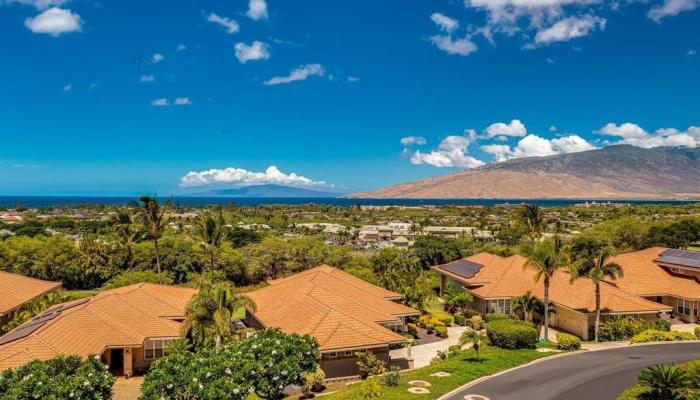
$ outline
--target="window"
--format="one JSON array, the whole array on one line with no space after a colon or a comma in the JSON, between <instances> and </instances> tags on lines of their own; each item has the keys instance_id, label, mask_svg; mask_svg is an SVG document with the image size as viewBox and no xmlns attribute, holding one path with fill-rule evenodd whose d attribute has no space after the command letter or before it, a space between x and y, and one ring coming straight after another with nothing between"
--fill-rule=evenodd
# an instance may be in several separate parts
<instances>
[{"instance_id":1,"label":"window","mask_svg":"<svg viewBox=\"0 0 700 400\"><path fill-rule=\"evenodd\" d=\"M692 302L688 301L689 300L682 299L678 298L680 299L677 299L677 310L678 314L689 316L691 315Z\"/></svg>"},{"instance_id":2,"label":"window","mask_svg":"<svg viewBox=\"0 0 700 400\"><path fill-rule=\"evenodd\" d=\"M336 358L337 356L337 352L330 352L328 355L329 358Z\"/></svg>"},{"instance_id":3,"label":"window","mask_svg":"<svg viewBox=\"0 0 700 400\"><path fill-rule=\"evenodd\" d=\"M353 354L353 352L351 351L345 351L345 356L352 356Z\"/></svg>"},{"instance_id":4,"label":"window","mask_svg":"<svg viewBox=\"0 0 700 400\"><path fill-rule=\"evenodd\" d=\"M151 360L163 357L165 354L165 350L167 346L173 339L149 339L146 343L144 353L144 359Z\"/></svg>"},{"instance_id":5,"label":"window","mask_svg":"<svg viewBox=\"0 0 700 400\"><path fill-rule=\"evenodd\" d=\"M493 299L489 300L488 307L488 313L501 313L509 315L511 313L510 306L510 299Z\"/></svg>"}]
</instances>

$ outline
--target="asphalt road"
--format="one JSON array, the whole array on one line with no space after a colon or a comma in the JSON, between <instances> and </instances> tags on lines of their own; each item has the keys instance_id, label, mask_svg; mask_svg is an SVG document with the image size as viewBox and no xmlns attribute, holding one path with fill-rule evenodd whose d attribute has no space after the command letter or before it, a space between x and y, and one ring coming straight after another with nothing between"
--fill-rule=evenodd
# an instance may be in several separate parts
<instances>
[{"instance_id":1,"label":"asphalt road","mask_svg":"<svg viewBox=\"0 0 700 400\"><path fill-rule=\"evenodd\" d=\"M683 362L700 357L700 343L695 342L626 347L617 349L594 351L545 360L493 377L475 385L461 390L445 399L452 400L463 400L467 394L483 395L492 400L602 400L615 399L625 389L634 384L640 371L650 365L665 363Z\"/></svg>"}]
</instances>

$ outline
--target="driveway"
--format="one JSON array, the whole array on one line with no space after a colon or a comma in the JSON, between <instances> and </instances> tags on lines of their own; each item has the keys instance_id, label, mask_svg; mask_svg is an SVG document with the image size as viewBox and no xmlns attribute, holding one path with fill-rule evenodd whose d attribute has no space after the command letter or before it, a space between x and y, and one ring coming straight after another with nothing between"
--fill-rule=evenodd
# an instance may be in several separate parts
<instances>
[{"instance_id":1,"label":"driveway","mask_svg":"<svg viewBox=\"0 0 700 400\"><path fill-rule=\"evenodd\" d=\"M112 389L113 396L111 400L137 400L140 395L140 387L143 382L144 378L139 376L127 379L123 377L118 377Z\"/></svg>"},{"instance_id":2,"label":"driveway","mask_svg":"<svg viewBox=\"0 0 700 400\"><path fill-rule=\"evenodd\" d=\"M420 368L429 365L431 359L437 355L437 351L444 351L453 345L458 344L460 336L467 328L459 326L457 327L448 327L448 337L443 340L427 344L419 345L411 347L411 354L414 361L413 368ZM407 359L407 348L399 348L401 349L391 350L390 354L392 359Z\"/></svg>"},{"instance_id":3,"label":"driveway","mask_svg":"<svg viewBox=\"0 0 700 400\"><path fill-rule=\"evenodd\" d=\"M700 358L700 342L678 342L674 343L635 346L606 350L584 352L547 359L497 375L442 397L441 400L463 400L467 394L483 395L493 400L517 400L526 399L549 400L614 400L625 389L634 384L640 371L648 366L661 363L675 363Z\"/></svg>"}]
</instances>

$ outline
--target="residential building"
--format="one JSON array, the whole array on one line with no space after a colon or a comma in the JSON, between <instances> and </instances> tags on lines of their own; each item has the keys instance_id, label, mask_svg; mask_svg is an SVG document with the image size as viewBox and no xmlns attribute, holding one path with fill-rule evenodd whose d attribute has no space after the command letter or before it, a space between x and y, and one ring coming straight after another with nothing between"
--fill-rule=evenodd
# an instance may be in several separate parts
<instances>
[{"instance_id":1,"label":"residential building","mask_svg":"<svg viewBox=\"0 0 700 400\"><path fill-rule=\"evenodd\" d=\"M511 313L512 298L529 293L542 300L544 296L543 278L536 282L534 269L526 267L527 259L517 255L504 258L488 253L480 253L446 264L433 266L432 269L441 274L441 296L449 283L463 290L470 292L474 297L472 307L482 313ZM556 312L550 319L551 326L574 334L586 340L590 339L595 315L595 283L585 276L572 281L568 272L558 271L550 279L550 302L554 304ZM673 307L646 299L611 282L603 281L601 285L601 312L603 320L615 316L631 316L654 320L660 313L671 312Z\"/></svg>"},{"instance_id":2,"label":"residential building","mask_svg":"<svg viewBox=\"0 0 700 400\"><path fill-rule=\"evenodd\" d=\"M61 287L61 282L47 281L32 278L12 273L0 271L0 328L11 318L13 313L21 308L25 304Z\"/></svg>"},{"instance_id":3,"label":"residential building","mask_svg":"<svg viewBox=\"0 0 700 400\"><path fill-rule=\"evenodd\" d=\"M287 333L310 334L319 342L322 358L320 363L328 378L358 375L355 352L370 351L386 362L390 362L389 349L391 345L405 343L407 339L399 333L405 331L406 317L419 316L419 311L399 303L401 295L375 286L333 267L323 265L285 278L270 281L269 286L246 294L256 304L255 309L247 308L246 313L246 325L256 328L278 328Z\"/></svg>"},{"instance_id":4,"label":"residential building","mask_svg":"<svg viewBox=\"0 0 700 400\"><path fill-rule=\"evenodd\" d=\"M56 305L0 338L0 371L10 368L15 368L35 359L44 360L60 355L99 356L115 375L131 376L135 371L141 370L166 353L166 345L171 341L180 337L180 322L184 319L186 305L195 293L196 289L146 283L140 283L102 292L92 297Z\"/></svg>"},{"instance_id":5,"label":"residential building","mask_svg":"<svg viewBox=\"0 0 700 400\"><path fill-rule=\"evenodd\" d=\"M428 235L440 236L441 237L455 239L465 236L472 235L477 229L474 227L459 227L437 226L428 226L423 229L423 234Z\"/></svg>"}]
</instances>

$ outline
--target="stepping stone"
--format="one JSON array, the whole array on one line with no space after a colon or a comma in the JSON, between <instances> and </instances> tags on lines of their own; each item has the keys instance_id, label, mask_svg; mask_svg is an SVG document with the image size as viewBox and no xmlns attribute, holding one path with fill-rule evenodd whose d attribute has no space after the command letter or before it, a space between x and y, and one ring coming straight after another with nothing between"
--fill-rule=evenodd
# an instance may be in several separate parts
<instances>
[{"instance_id":1,"label":"stepping stone","mask_svg":"<svg viewBox=\"0 0 700 400\"><path fill-rule=\"evenodd\" d=\"M431 392L427 389L422 387L412 387L408 389L408 392L412 394L428 394Z\"/></svg>"},{"instance_id":2,"label":"stepping stone","mask_svg":"<svg viewBox=\"0 0 700 400\"><path fill-rule=\"evenodd\" d=\"M484 396L480 395L469 394L464 396L464 400L489 400L489 398Z\"/></svg>"},{"instance_id":3,"label":"stepping stone","mask_svg":"<svg viewBox=\"0 0 700 400\"><path fill-rule=\"evenodd\" d=\"M409 386L426 387L430 387L431 385L431 383L426 381L418 380L412 380L414 381L409 381L408 384Z\"/></svg>"},{"instance_id":4,"label":"stepping stone","mask_svg":"<svg viewBox=\"0 0 700 400\"><path fill-rule=\"evenodd\" d=\"M562 351L561 350L549 348L539 348L535 350L538 352L546 353L549 352L554 352L558 353Z\"/></svg>"},{"instance_id":5,"label":"stepping stone","mask_svg":"<svg viewBox=\"0 0 700 400\"><path fill-rule=\"evenodd\" d=\"M430 376L434 377L443 378L451 376L453 374L446 372L444 372L440 371L442 372L437 372L430 375Z\"/></svg>"}]
</instances>

